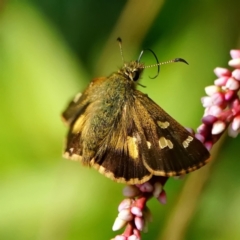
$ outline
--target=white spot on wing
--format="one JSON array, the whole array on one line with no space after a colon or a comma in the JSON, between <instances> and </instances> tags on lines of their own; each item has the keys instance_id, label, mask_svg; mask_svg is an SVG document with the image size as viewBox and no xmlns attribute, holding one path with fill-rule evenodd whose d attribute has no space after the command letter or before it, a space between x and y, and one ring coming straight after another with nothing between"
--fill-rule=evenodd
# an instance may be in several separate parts
<instances>
[{"instance_id":1,"label":"white spot on wing","mask_svg":"<svg viewBox=\"0 0 240 240\"><path fill-rule=\"evenodd\" d=\"M188 147L190 142L194 139L192 136L188 136L186 140L184 140L182 144L184 148L187 148Z\"/></svg>"},{"instance_id":2,"label":"white spot on wing","mask_svg":"<svg viewBox=\"0 0 240 240\"><path fill-rule=\"evenodd\" d=\"M82 95L82 93L77 93L74 98L73 101L75 104L77 102Z\"/></svg>"},{"instance_id":3,"label":"white spot on wing","mask_svg":"<svg viewBox=\"0 0 240 240\"><path fill-rule=\"evenodd\" d=\"M167 147L171 149L173 148L173 144L170 140L165 138L166 137L161 137L159 140L159 145L162 150L164 148Z\"/></svg>"},{"instance_id":4,"label":"white spot on wing","mask_svg":"<svg viewBox=\"0 0 240 240\"><path fill-rule=\"evenodd\" d=\"M138 147L136 141L137 141L136 137L132 137L128 136L127 139L128 150L129 154L133 159L137 159L139 155L138 151Z\"/></svg>"},{"instance_id":5,"label":"white spot on wing","mask_svg":"<svg viewBox=\"0 0 240 240\"><path fill-rule=\"evenodd\" d=\"M170 123L166 121L165 122L157 121L158 124L160 128L165 129L170 125Z\"/></svg>"},{"instance_id":6,"label":"white spot on wing","mask_svg":"<svg viewBox=\"0 0 240 240\"><path fill-rule=\"evenodd\" d=\"M151 142L147 141L147 145L150 150L151 147Z\"/></svg>"}]
</instances>

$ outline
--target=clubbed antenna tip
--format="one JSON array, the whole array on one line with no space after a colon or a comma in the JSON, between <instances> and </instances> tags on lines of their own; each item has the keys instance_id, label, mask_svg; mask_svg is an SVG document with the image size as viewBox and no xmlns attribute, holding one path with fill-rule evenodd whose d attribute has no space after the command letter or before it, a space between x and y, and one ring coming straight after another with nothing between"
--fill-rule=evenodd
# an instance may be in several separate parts
<instances>
[{"instance_id":1,"label":"clubbed antenna tip","mask_svg":"<svg viewBox=\"0 0 240 240\"><path fill-rule=\"evenodd\" d=\"M176 58L172 61L175 62L182 62L187 64L188 65L189 65L187 61L181 58Z\"/></svg>"}]
</instances>

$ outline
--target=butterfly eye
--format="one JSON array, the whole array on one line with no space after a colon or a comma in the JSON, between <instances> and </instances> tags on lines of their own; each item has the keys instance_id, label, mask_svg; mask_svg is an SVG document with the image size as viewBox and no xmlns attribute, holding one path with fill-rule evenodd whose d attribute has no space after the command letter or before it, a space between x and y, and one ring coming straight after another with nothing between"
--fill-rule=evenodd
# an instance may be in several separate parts
<instances>
[{"instance_id":1,"label":"butterfly eye","mask_svg":"<svg viewBox=\"0 0 240 240\"><path fill-rule=\"evenodd\" d=\"M139 71L133 71L132 73L132 77L133 81L137 81L139 79L139 75L140 75Z\"/></svg>"}]
</instances>

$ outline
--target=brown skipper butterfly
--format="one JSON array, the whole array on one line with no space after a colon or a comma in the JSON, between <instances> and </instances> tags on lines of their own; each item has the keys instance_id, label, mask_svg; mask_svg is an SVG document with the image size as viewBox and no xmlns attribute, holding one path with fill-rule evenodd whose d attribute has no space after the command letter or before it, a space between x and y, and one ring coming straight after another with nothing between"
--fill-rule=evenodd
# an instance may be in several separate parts
<instances>
[{"instance_id":1,"label":"brown skipper butterfly","mask_svg":"<svg viewBox=\"0 0 240 240\"><path fill-rule=\"evenodd\" d=\"M145 66L140 60L143 50L138 60L123 64L122 68L106 77L93 79L85 91L76 95L62 115L69 128L64 155L65 158L79 161L88 166L94 167L102 174L118 182L130 184L139 184L148 180L154 175L167 177L181 175L195 170L203 166L207 162L210 155L205 146L188 131L170 116L151 99L147 95L136 89L139 79L144 69L150 66ZM181 58L177 58L168 62L187 62ZM151 66L160 66L161 62ZM121 44L121 38L117 39ZM156 59L156 55L148 48L153 53ZM122 49L120 44L121 54Z\"/></svg>"}]
</instances>

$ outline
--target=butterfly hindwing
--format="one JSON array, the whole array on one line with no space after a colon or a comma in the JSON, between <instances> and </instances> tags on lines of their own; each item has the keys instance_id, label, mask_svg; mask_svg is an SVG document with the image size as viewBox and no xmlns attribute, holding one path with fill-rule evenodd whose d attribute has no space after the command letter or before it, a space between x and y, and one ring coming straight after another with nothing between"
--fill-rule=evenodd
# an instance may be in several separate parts
<instances>
[{"instance_id":1,"label":"butterfly hindwing","mask_svg":"<svg viewBox=\"0 0 240 240\"><path fill-rule=\"evenodd\" d=\"M142 127L147 143L149 157L146 157L147 161L144 162L146 167L153 175L168 176L181 175L197 169L204 165L209 157L209 153L202 143L198 140L183 127L178 123L146 95L136 90L136 102L135 104L136 112L135 116L138 116L138 120Z\"/></svg>"}]
</instances>

